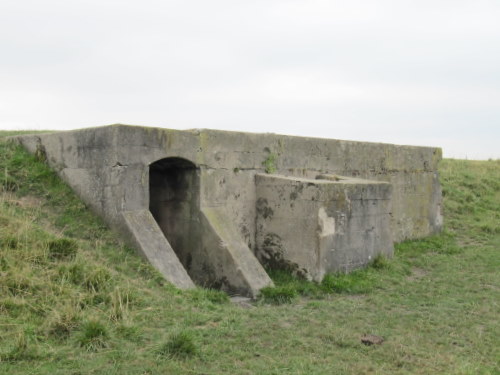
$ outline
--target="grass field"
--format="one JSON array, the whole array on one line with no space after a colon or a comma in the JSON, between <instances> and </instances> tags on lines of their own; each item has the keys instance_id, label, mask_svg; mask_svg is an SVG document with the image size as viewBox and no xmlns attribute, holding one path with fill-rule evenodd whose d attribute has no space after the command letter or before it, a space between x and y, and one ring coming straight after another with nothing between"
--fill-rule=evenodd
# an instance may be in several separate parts
<instances>
[{"instance_id":1,"label":"grass field","mask_svg":"<svg viewBox=\"0 0 500 375\"><path fill-rule=\"evenodd\" d=\"M159 275L119 241L47 167L15 145L5 142L6 133L0 134L0 374L326 374L499 374L500 344L500 161L445 160L439 165L445 200L446 231L440 236L397 244L394 259L379 259L367 269L350 275L330 275L320 285L292 279L288 274L273 273L277 287L264 291L262 298L254 304L229 302L228 296L218 291L200 289L182 292L165 283ZM367 334L383 337L384 343L377 345L364 345L360 338Z\"/></svg>"}]
</instances>

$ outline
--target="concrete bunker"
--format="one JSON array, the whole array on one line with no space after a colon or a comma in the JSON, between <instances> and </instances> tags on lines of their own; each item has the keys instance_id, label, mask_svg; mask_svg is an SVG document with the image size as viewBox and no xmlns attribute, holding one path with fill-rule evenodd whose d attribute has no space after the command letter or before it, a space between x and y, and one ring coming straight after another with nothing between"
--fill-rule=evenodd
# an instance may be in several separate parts
<instances>
[{"instance_id":1,"label":"concrete bunker","mask_svg":"<svg viewBox=\"0 0 500 375\"><path fill-rule=\"evenodd\" d=\"M193 255L200 240L199 229L200 189L200 172L198 167L189 160L177 157L169 157L157 161L149 165L149 209L185 269L190 273Z\"/></svg>"},{"instance_id":2,"label":"concrete bunker","mask_svg":"<svg viewBox=\"0 0 500 375\"><path fill-rule=\"evenodd\" d=\"M394 241L423 237L440 231L442 226L442 198L437 166L441 158L441 150L436 148L296 137L273 134L256 134L203 129L181 130L115 125L67 132L17 136L17 140L33 154L42 146L46 151L47 161L95 212L99 214L161 272L167 280L180 288L192 288L195 284L220 288L234 294L256 296L262 288L273 284L262 265L276 260L319 281L326 272L347 271L363 266L379 254L391 255ZM266 168L265 161L269 161L269 150L273 150L273 168Z\"/></svg>"}]
</instances>

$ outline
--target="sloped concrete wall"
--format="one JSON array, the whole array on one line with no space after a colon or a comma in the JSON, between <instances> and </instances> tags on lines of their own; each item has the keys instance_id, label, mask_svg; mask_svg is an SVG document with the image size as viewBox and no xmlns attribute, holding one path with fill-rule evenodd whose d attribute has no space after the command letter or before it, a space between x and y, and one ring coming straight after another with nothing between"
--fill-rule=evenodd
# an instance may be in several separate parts
<instances>
[{"instance_id":1,"label":"sloped concrete wall","mask_svg":"<svg viewBox=\"0 0 500 375\"><path fill-rule=\"evenodd\" d=\"M257 296L261 288L274 285L262 266L247 245L241 238L237 230L228 218L229 217L223 208L206 207L201 210L202 235L203 239L200 243L198 269L193 270L198 276L201 285L207 285L241 295Z\"/></svg>"},{"instance_id":2,"label":"sloped concrete wall","mask_svg":"<svg viewBox=\"0 0 500 375\"><path fill-rule=\"evenodd\" d=\"M194 287L194 283L189 276L155 220L149 210L137 210L135 211L126 211L122 212L125 227L130 237L136 248L144 258L148 260L163 276L167 280L181 289L189 289Z\"/></svg>"}]
</instances>

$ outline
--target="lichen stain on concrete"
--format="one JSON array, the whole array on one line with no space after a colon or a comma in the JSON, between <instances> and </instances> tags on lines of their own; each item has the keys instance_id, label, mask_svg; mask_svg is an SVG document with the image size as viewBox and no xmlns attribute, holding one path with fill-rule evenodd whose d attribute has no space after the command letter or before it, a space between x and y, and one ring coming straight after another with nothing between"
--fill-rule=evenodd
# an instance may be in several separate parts
<instances>
[{"instance_id":1,"label":"lichen stain on concrete","mask_svg":"<svg viewBox=\"0 0 500 375\"><path fill-rule=\"evenodd\" d=\"M268 206L268 202L267 199L263 198L258 198L256 204L256 209L258 213L264 217L264 219L271 218L273 217L274 211Z\"/></svg>"}]
</instances>

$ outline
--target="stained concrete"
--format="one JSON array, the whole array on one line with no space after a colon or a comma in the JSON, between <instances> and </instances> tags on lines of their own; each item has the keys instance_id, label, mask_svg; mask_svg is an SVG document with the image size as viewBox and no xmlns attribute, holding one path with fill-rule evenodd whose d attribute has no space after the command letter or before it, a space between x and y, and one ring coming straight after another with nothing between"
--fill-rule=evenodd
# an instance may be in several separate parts
<instances>
[{"instance_id":1,"label":"stained concrete","mask_svg":"<svg viewBox=\"0 0 500 375\"><path fill-rule=\"evenodd\" d=\"M315 280L330 269L351 269L363 265L376 254L392 252L387 233L391 234L393 241L423 237L440 231L442 226L442 200L437 168L441 155L440 148L406 146L310 138L197 129L185 131L134 126L114 125L73 131L17 137L18 141L31 152L45 153L47 161L96 213L104 217L110 226L123 233L137 246L123 215L127 211L150 210L178 259L194 281L200 285L216 286L240 294L255 295L261 287L271 284L257 258L262 254L262 233L257 227L260 220L257 175L269 174L315 181L318 175L329 176L334 175L371 181L368 185L378 186L374 196L357 200L350 197L358 188L349 189L347 181L342 183L343 187L326 187L327 183L315 182L319 192L347 190L346 197L352 201L351 216L343 238L338 235L342 216L350 213L334 207L341 205L342 199L331 199L304 212L317 224L316 236L312 228L304 229L296 221L295 232L304 230L310 234L311 248L320 253L320 266L308 268L308 272ZM391 187L390 200L375 198L384 189L375 182L385 182ZM332 244L334 249L344 248L337 258L326 256ZM371 199L381 204L376 209L364 204ZM318 233L324 232L325 245L318 245ZM378 216L382 221L364 218L366 214ZM336 235L328 234L328 228L333 228L334 219ZM334 182L335 177L321 177L326 181ZM282 188L291 189L295 181ZM290 246L289 257L296 252ZM293 219L286 224L293 227ZM375 227L370 235L370 225ZM329 265L324 269L321 262ZM356 242L355 250L350 244Z\"/></svg>"}]
</instances>

